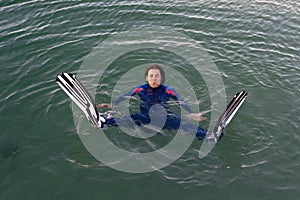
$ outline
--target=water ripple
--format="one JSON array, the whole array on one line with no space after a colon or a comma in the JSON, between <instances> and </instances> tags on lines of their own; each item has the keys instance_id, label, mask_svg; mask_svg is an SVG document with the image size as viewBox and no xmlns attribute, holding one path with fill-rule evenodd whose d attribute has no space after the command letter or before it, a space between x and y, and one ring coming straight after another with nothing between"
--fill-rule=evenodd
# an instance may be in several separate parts
<instances>
[{"instance_id":1,"label":"water ripple","mask_svg":"<svg viewBox=\"0 0 300 200\"><path fill-rule=\"evenodd\" d=\"M147 185L153 183L145 178L152 176L157 184L174 182L184 188L199 191L199 188L209 188L225 190L224 194L228 194L228 188L235 194L239 192L256 192L251 188L273 189L274 195L284 192L294 193L299 184L298 168L300 151L299 120L299 102L300 80L299 75L300 27L299 23L300 5L298 1L276 1L253 0L245 2L223 0L219 1L164 1L111 1L99 2L53 1L49 2L33 0L24 2L9 1L1 3L0 38L1 66L0 80L1 142L0 146L1 164L4 179L1 184L10 198L15 192L13 185L18 182L17 187L25 187L17 177L28 178L29 187L34 187L38 177L28 177L36 173L45 179L50 178L54 185L60 181L59 177L73 176L84 180L84 172L92 170L93 177L88 177L100 183L104 180L114 182L119 179L124 179L130 183L143 179ZM240 89L245 88L249 90L249 97L226 131L225 137L206 158L199 160L197 155L201 142L196 140L187 152L174 163L155 174L136 176L125 174L119 174L93 160L77 137L69 105L71 101L60 90L55 83L55 74L65 71L74 72L79 68L85 57L93 48L108 37L133 28L151 25L165 26L186 34L207 50L222 73L227 94L230 96ZM112 128L110 139L122 148L136 152L146 152L163 146L172 139L172 134L143 141L138 141ZM208 90L196 76L192 81L195 90L200 93L201 108L210 106ZM121 71L117 67L105 76L107 82L99 84L103 91L114 83L113 76ZM130 55L124 58L134 66L138 63ZM98 94L106 100L110 94L109 90ZM100 172L101 178L94 178L98 169ZM18 167L20 163L29 167L25 169ZM161 60L167 60L169 56L162 56ZM87 181L87 187L95 182ZM208 194L203 191L203 199ZM189 102L195 104L199 102Z\"/></svg>"}]
</instances>

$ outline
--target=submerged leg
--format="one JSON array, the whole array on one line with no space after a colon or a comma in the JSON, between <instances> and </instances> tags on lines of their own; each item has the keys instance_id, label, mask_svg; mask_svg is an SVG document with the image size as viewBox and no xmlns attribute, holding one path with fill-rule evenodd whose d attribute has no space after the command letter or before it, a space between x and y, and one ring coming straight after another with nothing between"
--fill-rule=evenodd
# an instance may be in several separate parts
<instances>
[{"instance_id":1,"label":"submerged leg","mask_svg":"<svg viewBox=\"0 0 300 200\"><path fill-rule=\"evenodd\" d=\"M169 114L166 121L164 128L164 129L175 130L176 130L180 128L185 131L190 133L197 137L199 139L204 139L206 135L207 131L199 126L189 123L185 120L180 117L180 116L172 114Z\"/></svg>"},{"instance_id":2,"label":"submerged leg","mask_svg":"<svg viewBox=\"0 0 300 200\"><path fill-rule=\"evenodd\" d=\"M139 113L135 113L137 114L129 115L125 115L121 117L116 117L106 118L106 122L108 126L119 126L130 127L128 128L133 127L136 125L141 126L144 124L148 124L150 121L149 117L147 117Z\"/></svg>"}]
</instances>

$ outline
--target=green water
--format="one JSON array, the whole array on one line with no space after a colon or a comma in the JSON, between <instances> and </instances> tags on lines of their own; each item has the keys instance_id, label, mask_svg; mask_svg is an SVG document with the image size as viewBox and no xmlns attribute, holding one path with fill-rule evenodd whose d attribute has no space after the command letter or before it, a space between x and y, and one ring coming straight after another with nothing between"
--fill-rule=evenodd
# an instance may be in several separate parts
<instances>
[{"instance_id":1,"label":"green water","mask_svg":"<svg viewBox=\"0 0 300 200\"><path fill-rule=\"evenodd\" d=\"M111 1L2 1L0 3L0 59L1 63L0 83L1 87L0 120L0 199L192 199L297 199L300 194L300 141L299 132L300 48L300 5L298 1L262 1L258 0L240 1ZM169 166L154 172L139 174L121 172L106 166L94 158L83 145L76 132L69 100L58 87L55 82L56 75L64 71L75 72L79 69L87 55L101 42L114 35L139 27L161 26L183 33L204 47L221 73L228 98L242 88L250 91L247 100L238 114L226 130L226 135L207 157L199 160L197 152L202 142L195 140L183 156ZM108 101L111 87L119 76L121 68L113 67L105 83L99 83L99 92L96 97L97 101ZM128 149L140 148L134 140L113 127L110 139ZM209 107L208 90L191 80L194 87L199 89L203 107ZM123 55L135 66L143 64L139 58ZM159 145L163 145L170 136L153 139Z\"/></svg>"}]
</instances>

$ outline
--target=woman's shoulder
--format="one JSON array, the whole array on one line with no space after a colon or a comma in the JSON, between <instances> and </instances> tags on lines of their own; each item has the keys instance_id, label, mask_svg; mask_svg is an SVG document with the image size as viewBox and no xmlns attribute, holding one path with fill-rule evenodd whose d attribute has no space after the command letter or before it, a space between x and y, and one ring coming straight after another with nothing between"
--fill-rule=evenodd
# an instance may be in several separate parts
<instances>
[{"instance_id":1,"label":"woman's shoulder","mask_svg":"<svg viewBox=\"0 0 300 200\"><path fill-rule=\"evenodd\" d=\"M149 87L148 84L144 84L136 86L131 90L131 92L132 94L140 92L148 88Z\"/></svg>"},{"instance_id":2,"label":"woman's shoulder","mask_svg":"<svg viewBox=\"0 0 300 200\"><path fill-rule=\"evenodd\" d=\"M175 89L173 87L165 85L161 85L163 89L167 90L171 90L175 92Z\"/></svg>"},{"instance_id":3,"label":"woman's shoulder","mask_svg":"<svg viewBox=\"0 0 300 200\"><path fill-rule=\"evenodd\" d=\"M177 96L176 90L172 87L164 85L162 85L163 90L168 94L173 96Z\"/></svg>"}]
</instances>

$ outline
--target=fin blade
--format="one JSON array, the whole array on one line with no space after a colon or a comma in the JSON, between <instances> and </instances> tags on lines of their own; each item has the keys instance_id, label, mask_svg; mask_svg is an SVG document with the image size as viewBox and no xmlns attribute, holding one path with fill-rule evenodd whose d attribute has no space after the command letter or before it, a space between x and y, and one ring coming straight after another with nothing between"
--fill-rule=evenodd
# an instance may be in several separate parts
<instances>
[{"instance_id":1,"label":"fin blade","mask_svg":"<svg viewBox=\"0 0 300 200\"><path fill-rule=\"evenodd\" d=\"M59 86L71 99L84 113L87 118L92 125L96 127L101 128L103 127L103 121L105 121L104 117L100 117L100 116L95 103L92 97L78 79L77 80L76 74L68 73L64 73L57 75L56 80L56 81Z\"/></svg>"},{"instance_id":2,"label":"fin blade","mask_svg":"<svg viewBox=\"0 0 300 200\"><path fill-rule=\"evenodd\" d=\"M227 106L225 111L223 112L219 118L215 127L213 130L213 132L209 134L209 138L207 139L214 141L214 143L216 143L220 140L223 135L222 131L224 130L224 129L231 121L244 102L248 94L249 93L245 90L241 90L240 92L236 93L232 99Z\"/></svg>"}]
</instances>

